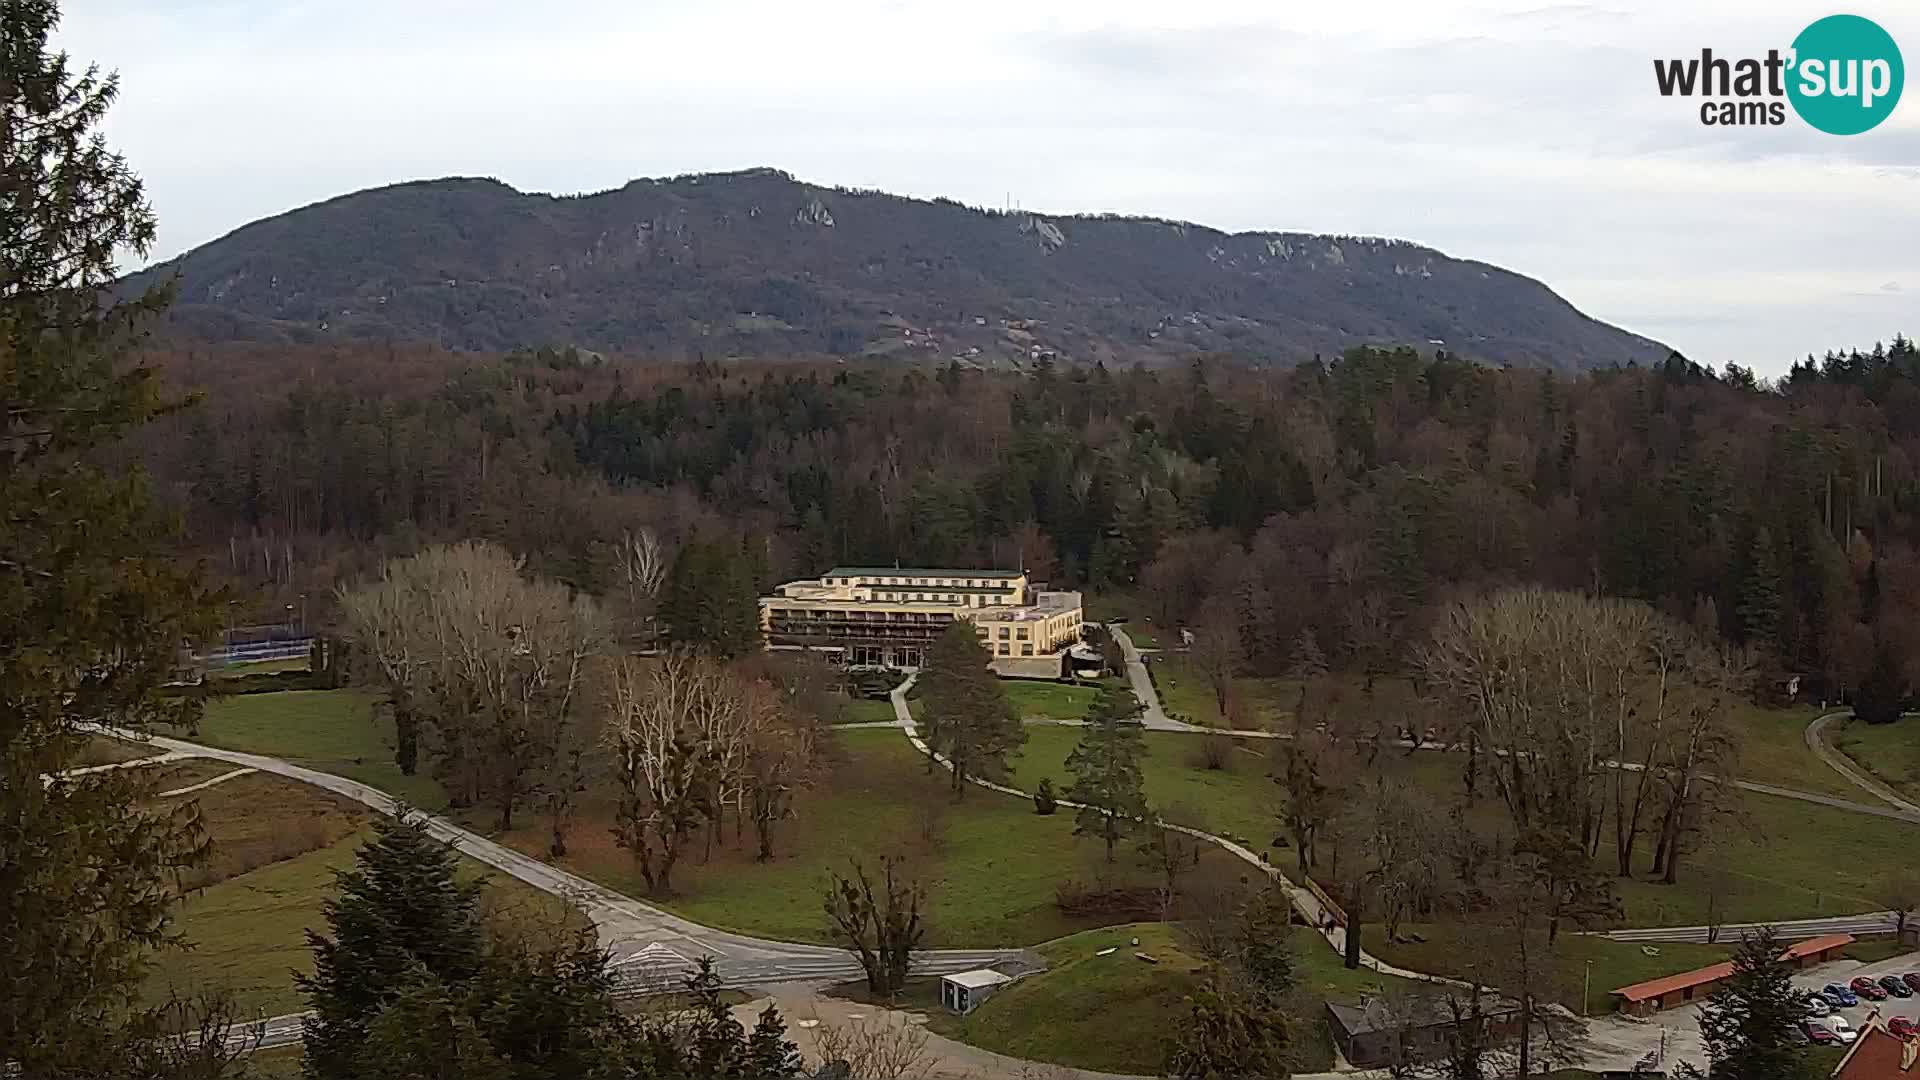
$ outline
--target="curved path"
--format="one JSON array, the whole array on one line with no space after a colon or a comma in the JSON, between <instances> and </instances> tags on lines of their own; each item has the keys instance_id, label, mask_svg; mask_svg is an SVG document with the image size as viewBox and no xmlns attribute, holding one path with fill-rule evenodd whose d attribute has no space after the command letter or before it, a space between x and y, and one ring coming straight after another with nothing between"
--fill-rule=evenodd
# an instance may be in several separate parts
<instances>
[{"instance_id":1,"label":"curved path","mask_svg":"<svg viewBox=\"0 0 1920 1080\"><path fill-rule=\"evenodd\" d=\"M1920 805L1903 798L1876 779L1866 776L1820 738L1820 729L1828 721L1851 714L1843 711L1819 716L1807 727L1806 740L1810 749L1856 785L1892 806L1863 802L1755 781L1704 776L1699 778L1712 783L1729 783L1738 789L1830 807L1849 812L1920 825ZM1153 730L1189 733L1211 733L1237 738L1284 740L1293 738L1291 733L1257 729L1211 727L1175 720L1166 715L1140 654L1119 623L1107 626L1125 655L1130 685L1144 705L1143 726ZM1451 744L1430 740L1391 739L1384 743L1402 749L1451 753L1459 748ZM1643 768L1637 762L1605 762L1604 766L1638 773Z\"/></svg>"},{"instance_id":2,"label":"curved path","mask_svg":"<svg viewBox=\"0 0 1920 1080\"><path fill-rule=\"evenodd\" d=\"M1851 717L1851 710L1824 714L1814 719L1806 728L1804 736L1808 748L1822 760L1856 786L1896 808L1905 819L1920 822L1920 806L1867 772L1846 755L1827 742L1824 736L1825 727L1832 721Z\"/></svg>"},{"instance_id":3,"label":"curved path","mask_svg":"<svg viewBox=\"0 0 1920 1080\"><path fill-rule=\"evenodd\" d=\"M429 834L475 860L575 905L593 922L601 943L630 984L675 984L702 956L712 958L723 981L733 985L769 985L786 983L843 981L862 973L858 964L846 951L832 946L776 941L709 927L627 896L505 846L439 816L413 810L414 819L424 822ZM202 757L293 779L325 789L388 814L396 809L393 797L364 783L267 756L223 749L163 736L116 732L118 736L144 742L179 757ZM916 969L927 974L949 973L1004 962L1036 963L1034 955L1026 950L929 950L916 955Z\"/></svg>"},{"instance_id":4,"label":"curved path","mask_svg":"<svg viewBox=\"0 0 1920 1080\"><path fill-rule=\"evenodd\" d=\"M1325 909L1311 892L1295 884L1277 868L1255 852L1227 838L1190 827L1159 821L1159 826L1214 844L1257 869L1286 892L1292 905L1308 925L1315 928L1336 951L1345 952L1345 932L1343 927L1326 925ZM911 676L891 692L898 726L916 749L951 771L952 763L931 748L921 735L907 703L906 696L918 676ZM1360 965L1382 974L1420 981L1465 987L1471 984L1452 979L1397 967L1368 954L1363 948L1360 955ZM968 782L980 787L1025 799L1032 799L1030 792L970 775ZM1057 806L1070 809L1084 809L1084 804L1062 799Z\"/></svg>"}]
</instances>

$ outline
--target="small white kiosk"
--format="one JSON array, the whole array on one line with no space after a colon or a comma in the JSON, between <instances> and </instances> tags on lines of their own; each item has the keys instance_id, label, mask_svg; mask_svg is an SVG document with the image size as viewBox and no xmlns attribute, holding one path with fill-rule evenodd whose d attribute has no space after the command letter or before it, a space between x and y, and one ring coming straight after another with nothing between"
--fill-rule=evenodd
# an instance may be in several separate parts
<instances>
[{"instance_id":1,"label":"small white kiosk","mask_svg":"<svg viewBox=\"0 0 1920 1080\"><path fill-rule=\"evenodd\" d=\"M944 1008L953 1013L965 1014L970 1012L1004 985L1013 981L1013 977L989 968L983 968L945 976L941 980L942 1002Z\"/></svg>"}]
</instances>

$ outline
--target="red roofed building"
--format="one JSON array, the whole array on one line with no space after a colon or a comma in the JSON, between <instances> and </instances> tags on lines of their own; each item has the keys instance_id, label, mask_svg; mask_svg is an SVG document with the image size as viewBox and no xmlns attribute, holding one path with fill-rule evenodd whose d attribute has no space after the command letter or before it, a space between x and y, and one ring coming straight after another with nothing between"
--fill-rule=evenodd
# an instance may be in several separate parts
<instances>
[{"instance_id":1,"label":"red roofed building","mask_svg":"<svg viewBox=\"0 0 1920 1080\"><path fill-rule=\"evenodd\" d=\"M1863 1026L1859 1038L1848 1050L1832 1073L1835 1080L1920 1080L1920 1039L1903 1039L1888 1032L1876 1014Z\"/></svg>"},{"instance_id":2,"label":"red roofed building","mask_svg":"<svg viewBox=\"0 0 1920 1080\"><path fill-rule=\"evenodd\" d=\"M1634 1015L1644 1015L1704 998L1711 993L1717 983L1733 973L1733 964L1727 961L1694 970L1652 980L1613 990L1610 994L1619 999L1619 1008ZM1783 951L1779 960L1796 968L1807 967L1833 958L1834 954L1855 940L1851 934L1833 934L1794 943ZM1910 1080L1920 1080L1919 1075Z\"/></svg>"}]
</instances>

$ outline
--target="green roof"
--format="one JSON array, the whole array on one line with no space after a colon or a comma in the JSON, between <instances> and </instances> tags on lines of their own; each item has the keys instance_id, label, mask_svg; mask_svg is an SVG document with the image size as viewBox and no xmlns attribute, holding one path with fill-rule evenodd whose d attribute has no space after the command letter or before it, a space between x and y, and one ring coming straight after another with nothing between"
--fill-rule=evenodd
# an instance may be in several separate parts
<instances>
[{"instance_id":1,"label":"green roof","mask_svg":"<svg viewBox=\"0 0 1920 1080\"><path fill-rule=\"evenodd\" d=\"M824 573L823 577L862 576L933 576L959 578L990 578L1013 579L1024 576L1024 572L1016 570L991 570L950 568L938 569L890 567L857 567L837 566Z\"/></svg>"}]
</instances>

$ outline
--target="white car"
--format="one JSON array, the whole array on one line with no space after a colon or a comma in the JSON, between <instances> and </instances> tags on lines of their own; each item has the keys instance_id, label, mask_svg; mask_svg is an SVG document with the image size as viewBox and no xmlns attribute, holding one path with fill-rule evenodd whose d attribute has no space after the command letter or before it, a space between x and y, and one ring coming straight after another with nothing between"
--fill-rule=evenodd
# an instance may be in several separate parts
<instances>
[{"instance_id":1,"label":"white car","mask_svg":"<svg viewBox=\"0 0 1920 1080\"><path fill-rule=\"evenodd\" d=\"M1836 1013L1810 1021L1825 1027L1839 1038L1843 1044L1850 1044L1858 1040L1858 1033L1848 1022L1845 1017Z\"/></svg>"},{"instance_id":2,"label":"white car","mask_svg":"<svg viewBox=\"0 0 1920 1080\"><path fill-rule=\"evenodd\" d=\"M1823 998L1817 994L1806 996L1805 1002L1808 1015L1812 1017L1824 1017L1832 1013L1832 1006Z\"/></svg>"}]
</instances>

